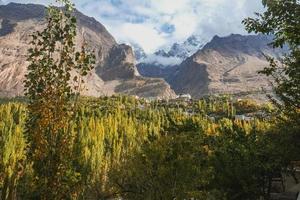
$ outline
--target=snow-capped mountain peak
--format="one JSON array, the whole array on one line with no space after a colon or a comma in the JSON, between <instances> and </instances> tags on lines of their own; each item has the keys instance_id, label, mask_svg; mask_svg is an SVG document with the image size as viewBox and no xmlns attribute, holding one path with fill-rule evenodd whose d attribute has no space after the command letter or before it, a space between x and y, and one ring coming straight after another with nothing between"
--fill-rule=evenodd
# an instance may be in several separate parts
<instances>
[{"instance_id":1,"label":"snow-capped mountain peak","mask_svg":"<svg viewBox=\"0 0 300 200\"><path fill-rule=\"evenodd\" d=\"M202 44L203 44L204 40L203 42L203 39L200 38L200 36L193 35L189 37L184 43L184 45L194 46L197 47Z\"/></svg>"},{"instance_id":2,"label":"snow-capped mountain peak","mask_svg":"<svg viewBox=\"0 0 300 200\"><path fill-rule=\"evenodd\" d=\"M189 57L195 53L199 50L206 44L207 40L203 39L201 36L197 35L192 35L184 41L180 43L175 43L168 49L160 49L154 53L155 54L145 56L145 53L141 54L140 48L136 48L133 44L135 50L136 58L139 63L141 62L145 62L154 61L154 63L159 63L163 65L167 59L171 60L170 64L171 62L172 64L175 60L177 64ZM160 63L161 60L164 60L164 63ZM152 59L147 59L147 58L151 58ZM154 60L157 59L157 61Z\"/></svg>"},{"instance_id":3,"label":"snow-capped mountain peak","mask_svg":"<svg viewBox=\"0 0 300 200\"><path fill-rule=\"evenodd\" d=\"M144 59L148 56L147 55L143 49L142 47L137 44L131 44L132 47L134 52L135 57L138 63L141 59L142 60Z\"/></svg>"},{"instance_id":4,"label":"snow-capped mountain peak","mask_svg":"<svg viewBox=\"0 0 300 200\"><path fill-rule=\"evenodd\" d=\"M192 55L202 48L207 41L203 39L202 38L201 36L197 35L192 35L183 42L181 43L174 43L171 47L171 48L168 52L169 56L173 57L177 57L182 59L183 60Z\"/></svg>"},{"instance_id":5,"label":"snow-capped mountain peak","mask_svg":"<svg viewBox=\"0 0 300 200\"><path fill-rule=\"evenodd\" d=\"M168 54L169 53L162 49L159 50L154 53L156 56L170 57L170 55Z\"/></svg>"}]
</instances>

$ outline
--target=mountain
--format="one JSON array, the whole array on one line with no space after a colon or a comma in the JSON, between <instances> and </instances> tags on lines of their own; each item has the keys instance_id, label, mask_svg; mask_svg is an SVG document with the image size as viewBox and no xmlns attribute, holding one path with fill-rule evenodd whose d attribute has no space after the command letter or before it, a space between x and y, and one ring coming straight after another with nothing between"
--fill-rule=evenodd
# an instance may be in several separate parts
<instances>
[{"instance_id":1,"label":"mountain","mask_svg":"<svg viewBox=\"0 0 300 200\"><path fill-rule=\"evenodd\" d=\"M167 54L170 57L177 57L183 59L183 60L186 59L192 55L204 46L205 42L205 40L201 38L202 37L195 35L191 35L187 40L180 44L178 43L174 43L171 48Z\"/></svg>"},{"instance_id":2,"label":"mountain","mask_svg":"<svg viewBox=\"0 0 300 200\"><path fill-rule=\"evenodd\" d=\"M193 35L188 38L182 43L174 43L169 50L161 49L155 52L154 54L158 56L165 57L175 57L181 59L182 61L186 59L192 55L204 46L205 42L205 40L200 37L202 36L197 35Z\"/></svg>"},{"instance_id":3,"label":"mountain","mask_svg":"<svg viewBox=\"0 0 300 200\"><path fill-rule=\"evenodd\" d=\"M135 57L137 61L145 59L147 56L147 55L142 47L137 44L133 44L135 43L131 44L132 48L133 48Z\"/></svg>"},{"instance_id":4,"label":"mountain","mask_svg":"<svg viewBox=\"0 0 300 200\"><path fill-rule=\"evenodd\" d=\"M176 73L179 69L179 65L172 65L166 66L161 64L153 63L152 64L146 63L139 63L138 65L137 63L137 68L140 74L145 77L154 78L162 78L168 82L169 81L172 79L174 73Z\"/></svg>"},{"instance_id":5,"label":"mountain","mask_svg":"<svg viewBox=\"0 0 300 200\"><path fill-rule=\"evenodd\" d=\"M163 48L158 50L152 54L148 55L146 54L140 46L136 44L132 44L132 45L134 49L136 58L139 63L146 63L148 64L153 63L165 65L165 66L170 64L165 61L167 60L176 60L176 63L181 62L192 55L204 46L206 40L202 39L201 36L197 35L192 35L183 42L181 43L174 43L169 49L165 49ZM164 60L165 62L161 62L160 60Z\"/></svg>"},{"instance_id":6,"label":"mountain","mask_svg":"<svg viewBox=\"0 0 300 200\"><path fill-rule=\"evenodd\" d=\"M86 90L83 94L92 96L107 95L111 95L116 93L120 93L145 97L155 97L170 98L175 95L168 84L163 79L148 78L142 77L138 72L135 63L135 58L134 53L131 47L127 45L117 43L113 37L104 26L93 18L88 17L77 11L75 13L77 18L78 26L76 43L80 49L80 45L86 42L89 49L94 50L96 54L96 68L90 73L86 79ZM21 4L12 3L0 6L0 96L14 96L23 94L23 82L27 67L29 63L26 61L27 51L30 47L29 43L31 39L30 35L38 30L42 30L45 26L45 7L41 5L29 4Z\"/></svg>"},{"instance_id":7,"label":"mountain","mask_svg":"<svg viewBox=\"0 0 300 200\"><path fill-rule=\"evenodd\" d=\"M287 52L287 48L281 49L274 49L269 45L272 41L272 36L254 35L245 36L236 34L231 35L226 37L220 37L216 36L200 50L196 53L182 62L175 73L169 76L168 80L175 92L180 93L189 93L194 97L199 97L210 94L221 94L225 93L238 94L259 94L263 90L269 91L272 89L271 84L268 78L257 73L269 64L263 55L267 55L279 58L283 53Z\"/></svg>"},{"instance_id":8,"label":"mountain","mask_svg":"<svg viewBox=\"0 0 300 200\"><path fill-rule=\"evenodd\" d=\"M178 70L178 67L182 61L186 59L192 55L204 46L205 40L201 36L197 35L192 35L183 42L181 43L175 43L171 46L169 50L164 49L160 49L151 55L147 55L142 57L136 57L139 62L137 65L137 69L142 76L148 77L163 78L168 81L170 78L170 76ZM136 55L140 55L140 53L136 53Z\"/></svg>"}]
</instances>

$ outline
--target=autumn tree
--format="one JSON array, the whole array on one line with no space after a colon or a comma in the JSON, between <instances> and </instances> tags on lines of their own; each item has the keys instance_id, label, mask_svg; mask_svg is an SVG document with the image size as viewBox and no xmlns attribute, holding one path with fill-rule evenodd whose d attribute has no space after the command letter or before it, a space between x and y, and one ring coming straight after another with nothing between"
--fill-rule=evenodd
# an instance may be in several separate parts
<instances>
[{"instance_id":1,"label":"autumn tree","mask_svg":"<svg viewBox=\"0 0 300 200\"><path fill-rule=\"evenodd\" d=\"M25 154L26 142L23 136L23 130L25 114L25 108L19 104L10 104L5 105L0 105L0 159L0 188L1 194L0 199L5 200L9 200L16 199L17 195L17 185L21 176L24 172L23 164L26 159L26 152Z\"/></svg>"},{"instance_id":2,"label":"autumn tree","mask_svg":"<svg viewBox=\"0 0 300 200\"><path fill-rule=\"evenodd\" d=\"M29 161L32 162L35 175L36 185L35 192L36 198L43 199L66 199L71 196L76 197L75 189L80 178L80 174L77 173L72 166L72 151L74 138L70 130L70 122L73 118L72 111L74 109L74 100L79 93L82 80L80 77L85 76L92 67L94 63L94 56L86 52L84 46L80 52L76 52L75 46L76 26L76 19L74 15L74 5L68 0L58 0L57 3L62 3L64 7L60 8L53 6L47 7L46 28L33 34L31 44L33 46L29 51L28 61L30 62L25 82L25 95L29 99L28 112L28 118L26 124L26 134L29 142L28 155ZM77 74L74 78L71 74L73 72ZM71 86L71 82L75 84L75 87Z\"/></svg>"},{"instance_id":3,"label":"autumn tree","mask_svg":"<svg viewBox=\"0 0 300 200\"><path fill-rule=\"evenodd\" d=\"M274 82L274 90L276 95L271 99L281 113L277 115L278 120L276 130L275 132L279 132L281 137L282 143L281 148L287 147L294 150L294 153L289 154L290 160L298 160L300 159L299 155L300 149L298 144L300 140L299 129L300 131L300 4L299 0L261 0L266 9L264 13L256 13L256 18L248 18L243 21L248 31L258 33L273 35L274 37L272 44L274 48L288 46L289 52L279 61L271 57L266 57L270 64L270 65L261 72L272 78Z\"/></svg>"},{"instance_id":4,"label":"autumn tree","mask_svg":"<svg viewBox=\"0 0 300 200\"><path fill-rule=\"evenodd\" d=\"M272 134L268 132L266 127L260 125L258 121L248 124L247 122L237 121L232 122L230 119L223 119L218 122L219 127L218 128L220 135L210 136L209 148L212 152L210 158L210 164L214 171L214 176L211 182L211 186L225 195L227 199L237 200L242 199L269 199L272 180L272 178L281 173L281 168L285 163L285 156L281 154L287 149L278 148L279 144L282 144Z\"/></svg>"},{"instance_id":5,"label":"autumn tree","mask_svg":"<svg viewBox=\"0 0 300 200\"><path fill-rule=\"evenodd\" d=\"M152 142L146 143L142 146L141 150L135 153L119 167L115 170L111 176L112 181L117 189L116 193L127 199L142 199L149 200L172 199L209 199L212 194L207 188L208 185L212 176L212 170L207 164L207 153L203 143L202 137L196 133L188 132L190 133L175 133L171 136L166 136Z\"/></svg>"},{"instance_id":6,"label":"autumn tree","mask_svg":"<svg viewBox=\"0 0 300 200\"><path fill-rule=\"evenodd\" d=\"M291 111L300 110L300 4L299 0L261 0L266 10L263 14L256 13L257 18L248 18L243 21L248 31L251 32L274 35L274 39L272 44L274 48L281 47L288 44L290 51L281 62L276 61L274 58L268 57L271 66L265 68L262 72L268 76L273 77L275 84L275 93L285 105L285 109Z\"/></svg>"}]
</instances>

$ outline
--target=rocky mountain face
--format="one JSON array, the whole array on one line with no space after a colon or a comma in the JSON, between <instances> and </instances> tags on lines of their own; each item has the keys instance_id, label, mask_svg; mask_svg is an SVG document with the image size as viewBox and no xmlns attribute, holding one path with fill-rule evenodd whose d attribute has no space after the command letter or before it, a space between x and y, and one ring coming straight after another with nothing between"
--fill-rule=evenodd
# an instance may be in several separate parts
<instances>
[{"instance_id":1,"label":"rocky mountain face","mask_svg":"<svg viewBox=\"0 0 300 200\"><path fill-rule=\"evenodd\" d=\"M171 47L169 51L167 52L164 50L160 50L155 53L157 55L159 55L165 57L176 57L181 59L184 60L191 56L204 46L205 42L205 40L201 38L202 37L197 35L193 35L186 39L183 43L174 43Z\"/></svg>"},{"instance_id":2,"label":"rocky mountain face","mask_svg":"<svg viewBox=\"0 0 300 200\"><path fill-rule=\"evenodd\" d=\"M132 48L133 48L135 57L138 63L141 59L142 60L144 59L148 56L147 55L142 47L137 44L131 44Z\"/></svg>"},{"instance_id":3,"label":"rocky mountain face","mask_svg":"<svg viewBox=\"0 0 300 200\"><path fill-rule=\"evenodd\" d=\"M183 42L181 43L174 43L168 50L162 49L158 50L152 55L148 55L142 54L145 56L140 57L142 51L140 49L135 53L139 62L137 65L138 70L141 75L147 77L163 78L168 81L174 72L175 73L178 69L179 64L186 59L191 56L204 46L205 40L201 36L197 35L192 35Z\"/></svg>"},{"instance_id":4,"label":"rocky mountain face","mask_svg":"<svg viewBox=\"0 0 300 200\"><path fill-rule=\"evenodd\" d=\"M111 95L117 93L122 93L132 95L136 95L144 97L155 97L172 98L175 94L167 83L163 79L147 78L140 76L135 65L135 59L133 51L130 46L122 44L117 44L115 40L102 24L98 22L93 18L88 17L77 11L75 12L78 23L78 34L76 40L78 48L85 42L90 50L94 50L96 54L96 68L90 73L86 79L86 89L84 92L85 95L97 96L102 95ZM26 61L27 51L30 47L29 43L31 39L30 35L38 30L42 30L45 26L45 7L40 5L30 4L21 4L12 3L0 6L0 96L14 96L23 94L23 82L27 67L29 63Z\"/></svg>"},{"instance_id":5,"label":"rocky mountain face","mask_svg":"<svg viewBox=\"0 0 300 200\"><path fill-rule=\"evenodd\" d=\"M245 36L234 34L227 37L220 37L216 36L200 50L192 56L186 59L178 68L176 72L169 76L168 80L175 92L180 93L189 93L195 97L199 97L210 94L222 94L226 93L237 94L259 94L261 90L271 91L271 85L269 79L263 75L257 73L269 64L263 55L267 55L279 58L284 52L287 52L287 48L281 49L274 49L269 45L272 40L272 36L255 35Z\"/></svg>"},{"instance_id":6,"label":"rocky mountain face","mask_svg":"<svg viewBox=\"0 0 300 200\"><path fill-rule=\"evenodd\" d=\"M188 93L195 97L199 97L212 94L233 94L244 97L246 93L251 98L265 98L264 91L271 91L271 86L270 79L265 76L257 73L269 64L263 55L267 55L278 58L288 51L287 47L280 49L274 49L269 45L272 41L272 36L254 35L246 36L235 34L225 37L220 37L216 36L209 42L206 45L200 46L197 52L191 56L186 58L181 64L169 65L165 65L158 63L140 63L137 65L139 73L147 77L164 78L171 86L177 94L182 93ZM171 51L175 49L176 43L168 54L162 50L156 53L163 57L169 57ZM191 37L187 40L191 44L195 41L195 37ZM195 47L201 43L195 42Z\"/></svg>"},{"instance_id":7,"label":"rocky mountain face","mask_svg":"<svg viewBox=\"0 0 300 200\"><path fill-rule=\"evenodd\" d=\"M123 44L119 45L116 45L111 48L107 57L105 60L103 67L97 69L97 71L102 80L106 81L110 81L118 79L126 80L135 78L135 77L139 76L139 74L134 63L135 61L134 55L131 47L127 45Z\"/></svg>"},{"instance_id":8,"label":"rocky mountain face","mask_svg":"<svg viewBox=\"0 0 300 200\"><path fill-rule=\"evenodd\" d=\"M158 78L162 78L168 82L172 79L173 75L179 70L179 65L175 65L165 66L161 64L151 63L153 64L143 63L138 63L137 66L139 72L142 76L147 77Z\"/></svg>"},{"instance_id":9,"label":"rocky mountain face","mask_svg":"<svg viewBox=\"0 0 300 200\"><path fill-rule=\"evenodd\" d=\"M271 85L268 78L257 73L269 64L263 55L268 55L279 58L288 49L274 49L268 45L272 41L272 37L259 35L245 36L234 34L227 37L220 37L216 36L204 46L200 37L192 36L181 44L174 44L169 51L160 50L151 56L147 55L140 49L134 47L134 51L130 46L123 44L118 44L105 27L94 19L86 16L79 12L76 12L78 24L78 35L76 39L79 48L83 43L87 43L89 49L94 50L96 54L96 67L86 78L86 89L83 94L92 96L107 95L118 93L148 97L171 98L175 96L174 89L176 93L189 93L194 97L199 97L210 94L238 94L257 93L263 90L271 90ZM40 5L11 3L7 5L0 5L0 96L14 96L23 94L23 82L28 64L26 60L32 33L45 27L45 7ZM136 56L140 61L136 67Z\"/></svg>"}]
</instances>

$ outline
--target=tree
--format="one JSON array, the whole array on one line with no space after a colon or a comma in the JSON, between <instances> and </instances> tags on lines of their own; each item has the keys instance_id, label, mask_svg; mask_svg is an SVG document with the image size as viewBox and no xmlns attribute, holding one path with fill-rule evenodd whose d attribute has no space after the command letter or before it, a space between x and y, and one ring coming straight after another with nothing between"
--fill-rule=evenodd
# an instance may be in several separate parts
<instances>
[{"instance_id":1,"label":"tree","mask_svg":"<svg viewBox=\"0 0 300 200\"><path fill-rule=\"evenodd\" d=\"M286 159L291 161L300 159L299 154L299 149L298 144L300 140L299 129L300 131L300 4L299 0L262 0L263 5L266 7L266 11L262 14L256 13L256 19L248 18L243 21L248 31L257 33L270 34L274 35L273 44L272 42L273 47L282 47L286 45L289 47L290 51L279 61L268 56L267 59L270 63L269 67L266 67L261 73L273 78L274 82L274 89L277 99L271 97L271 99L281 113L277 115L278 121L276 125L276 132L280 132L280 135L284 142L281 147L285 146L289 146L289 149L293 149L296 153L290 153ZM283 170L287 166L282 166Z\"/></svg>"},{"instance_id":2,"label":"tree","mask_svg":"<svg viewBox=\"0 0 300 200\"><path fill-rule=\"evenodd\" d=\"M210 183L212 188L214 188L225 195L227 199L235 200L244 199L269 199L271 190L272 178L277 177L280 173L282 167L286 165L286 155L292 151L288 149L286 143L283 143L280 135L276 134L270 129L258 124L258 122L253 122L253 124L248 124L248 128L245 127L245 122L240 123L236 121L234 122L228 119L223 119L219 121L219 129L220 135L210 136L208 148L211 150L211 155L209 159L211 167L214 169L214 175L213 179Z\"/></svg>"},{"instance_id":3,"label":"tree","mask_svg":"<svg viewBox=\"0 0 300 200\"><path fill-rule=\"evenodd\" d=\"M26 146L26 142L23 136L23 129L25 114L25 109L19 104L9 104L5 105L0 105L0 155L0 187L1 195L0 199L5 200L16 199L16 189L19 179L24 172L23 165L26 158L26 154L25 150Z\"/></svg>"},{"instance_id":4,"label":"tree","mask_svg":"<svg viewBox=\"0 0 300 200\"><path fill-rule=\"evenodd\" d=\"M263 5L266 7L266 11L262 14L256 13L257 18L248 18L243 21L248 31L257 33L270 34L274 35L273 47L282 47L287 44L290 49L290 53L282 60L282 63L278 63L274 58L268 57L271 66L265 68L262 72L263 73L274 78L275 84L275 92L284 104L285 108L290 111L299 111L300 107L300 4L299 0L262 0Z\"/></svg>"},{"instance_id":5,"label":"tree","mask_svg":"<svg viewBox=\"0 0 300 200\"><path fill-rule=\"evenodd\" d=\"M180 133L170 136L164 136L152 142L147 142L142 146L141 150L135 153L127 160L115 169L111 175L112 181L118 192L123 198L130 199L160 200L161 199L188 199L192 198L201 199L208 199L211 194L206 188L212 176L211 169L207 164L207 153L201 136L196 133L188 132L190 133Z\"/></svg>"},{"instance_id":6,"label":"tree","mask_svg":"<svg viewBox=\"0 0 300 200\"><path fill-rule=\"evenodd\" d=\"M30 63L26 77L25 84L25 95L29 99L28 112L28 118L26 122L26 134L29 142L28 157L30 162L32 162L36 180L35 196L41 199L65 199L75 194L74 192L81 175L77 173L72 166L72 151L74 138L72 134L70 123L73 117L72 112L74 109L74 100L79 94L82 82L81 77L86 75L92 67L94 63L94 56L86 52L83 46L80 52L76 52L75 46L76 26L76 19L73 15L74 5L68 0L57 0L64 5L64 8L59 8L52 6L48 7L46 16L47 26L43 31L39 31L32 35L32 42L33 48L29 49L29 55L28 60ZM75 71L77 75L72 78L71 71ZM74 87L71 86L71 82L75 83Z\"/></svg>"}]
</instances>

